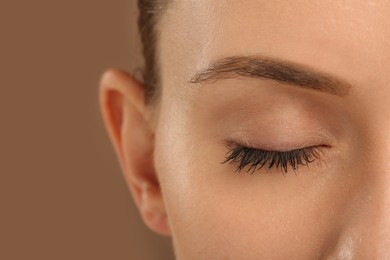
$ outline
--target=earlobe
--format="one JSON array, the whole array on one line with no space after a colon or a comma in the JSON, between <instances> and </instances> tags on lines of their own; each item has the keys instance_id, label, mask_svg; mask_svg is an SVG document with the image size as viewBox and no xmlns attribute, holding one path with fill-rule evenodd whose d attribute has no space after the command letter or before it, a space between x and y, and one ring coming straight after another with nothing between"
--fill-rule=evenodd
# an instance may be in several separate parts
<instances>
[{"instance_id":1,"label":"earlobe","mask_svg":"<svg viewBox=\"0 0 390 260\"><path fill-rule=\"evenodd\" d=\"M150 186L149 183L144 183L143 187L141 187L142 191L141 194L142 194L141 198L140 209L142 215L145 223L149 228L158 233L162 235L169 236L170 234L170 230L164 204L160 202L161 194L161 190L155 188L158 186Z\"/></svg>"},{"instance_id":2,"label":"earlobe","mask_svg":"<svg viewBox=\"0 0 390 260\"><path fill-rule=\"evenodd\" d=\"M144 90L142 84L130 75L125 72L116 69L112 69L104 73L100 85L100 104L105 124L119 160L123 172L136 204L139 209L144 221L148 227L159 234L166 235L170 234L168 222L157 174L154 167L153 157L154 141L154 134L146 117L145 113Z\"/></svg>"}]
</instances>

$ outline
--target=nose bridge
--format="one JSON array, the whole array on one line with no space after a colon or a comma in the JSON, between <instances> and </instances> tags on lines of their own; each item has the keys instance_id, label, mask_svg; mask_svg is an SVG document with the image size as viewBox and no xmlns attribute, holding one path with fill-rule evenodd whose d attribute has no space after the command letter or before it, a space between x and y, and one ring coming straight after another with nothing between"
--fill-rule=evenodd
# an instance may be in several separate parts
<instances>
[{"instance_id":1,"label":"nose bridge","mask_svg":"<svg viewBox=\"0 0 390 260\"><path fill-rule=\"evenodd\" d=\"M388 59L390 52L387 51L383 57L379 55L380 59L374 63L371 72L372 80L363 86L370 86L363 90L364 94L358 96L356 102L351 106L361 113L357 118L360 135L356 144L354 153L356 178L358 182L356 192L345 210L345 214L336 245L332 251L333 259L390 259L390 82L390 64Z\"/></svg>"},{"instance_id":2,"label":"nose bridge","mask_svg":"<svg viewBox=\"0 0 390 260\"><path fill-rule=\"evenodd\" d=\"M383 122L387 127L376 129L376 133L370 136L375 137L370 140L370 149L365 150L365 162L360 173L364 175L361 185L362 189L357 195L353 203L354 205L350 215L350 220L347 225L348 227L344 233L344 241L350 241L351 246L348 249L355 251L354 255L368 259L390 259L390 120L387 123Z\"/></svg>"},{"instance_id":3,"label":"nose bridge","mask_svg":"<svg viewBox=\"0 0 390 260\"><path fill-rule=\"evenodd\" d=\"M355 228L359 232L358 239L359 242L356 247L357 255L365 258L369 257L371 259L390 259L390 197L389 186L385 187L384 183L378 184L382 187L371 187L371 192L368 199L367 198L366 207L362 208L361 217Z\"/></svg>"},{"instance_id":4,"label":"nose bridge","mask_svg":"<svg viewBox=\"0 0 390 260\"><path fill-rule=\"evenodd\" d=\"M362 234L361 242L365 243L361 245L362 254L366 256L376 256L376 259L390 259L390 178L388 167L386 172L372 183L372 187L369 187L370 193L367 205L366 214L362 214L361 224Z\"/></svg>"},{"instance_id":5,"label":"nose bridge","mask_svg":"<svg viewBox=\"0 0 390 260\"><path fill-rule=\"evenodd\" d=\"M338 242L332 253L338 259L390 259L390 120L386 120L381 121L382 127L372 127L369 133L365 133L366 138L361 144L360 158L356 164L356 176L359 180L357 185L356 192L345 211L346 213L338 238Z\"/></svg>"},{"instance_id":6,"label":"nose bridge","mask_svg":"<svg viewBox=\"0 0 390 260\"><path fill-rule=\"evenodd\" d=\"M385 187L384 183L375 181L369 183L363 191L357 195L351 203L350 208L346 217L344 225L339 235L338 241L330 259L390 259L390 190L389 186ZM386 182L389 183L389 177Z\"/></svg>"}]
</instances>

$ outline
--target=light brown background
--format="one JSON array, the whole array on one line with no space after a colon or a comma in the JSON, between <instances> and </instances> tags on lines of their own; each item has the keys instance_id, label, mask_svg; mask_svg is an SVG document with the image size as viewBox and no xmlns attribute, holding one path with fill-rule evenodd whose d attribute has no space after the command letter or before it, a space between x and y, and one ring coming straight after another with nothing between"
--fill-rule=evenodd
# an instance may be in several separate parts
<instances>
[{"instance_id":1,"label":"light brown background","mask_svg":"<svg viewBox=\"0 0 390 260\"><path fill-rule=\"evenodd\" d=\"M1 0L0 8L0 173L0 259L154 259L172 259L170 240L159 237L145 228L136 210L101 122L97 100L99 77L106 68L118 67L131 71L135 69L140 60L133 55L139 52L134 25L136 17L135 0L69 0L65 1L47 0L23 1Z\"/></svg>"}]
</instances>

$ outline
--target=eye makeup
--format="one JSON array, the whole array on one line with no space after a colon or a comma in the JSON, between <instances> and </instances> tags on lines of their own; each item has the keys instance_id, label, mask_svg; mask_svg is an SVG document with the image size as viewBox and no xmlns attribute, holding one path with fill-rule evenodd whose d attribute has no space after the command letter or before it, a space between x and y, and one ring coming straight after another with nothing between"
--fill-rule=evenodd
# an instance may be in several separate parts
<instances>
[{"instance_id":1,"label":"eye makeup","mask_svg":"<svg viewBox=\"0 0 390 260\"><path fill-rule=\"evenodd\" d=\"M256 148L248 147L235 143L233 144L228 144L229 150L224 161L220 164L228 163L236 166L236 172L240 172L246 167L248 173L253 174L256 170L260 170L266 168L268 173L272 168L283 173L283 174L287 174L289 167L295 172L300 166L307 166L311 163L320 158L320 152L321 146L313 146L287 151L278 151L274 150L272 151Z\"/></svg>"}]
</instances>

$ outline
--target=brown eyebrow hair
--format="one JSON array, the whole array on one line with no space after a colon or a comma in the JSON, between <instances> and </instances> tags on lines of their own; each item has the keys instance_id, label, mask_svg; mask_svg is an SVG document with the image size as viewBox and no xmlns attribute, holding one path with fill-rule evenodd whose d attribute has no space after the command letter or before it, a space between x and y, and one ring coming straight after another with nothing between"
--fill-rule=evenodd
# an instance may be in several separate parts
<instances>
[{"instance_id":1,"label":"brown eyebrow hair","mask_svg":"<svg viewBox=\"0 0 390 260\"><path fill-rule=\"evenodd\" d=\"M309 67L294 62L262 56L232 56L218 59L212 62L209 67L197 73L191 78L190 83L213 83L220 80L243 77L254 78L260 78L273 80L285 84L325 92L342 97L348 95L352 85L346 81L330 74L317 71Z\"/></svg>"}]
</instances>

